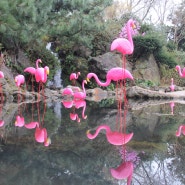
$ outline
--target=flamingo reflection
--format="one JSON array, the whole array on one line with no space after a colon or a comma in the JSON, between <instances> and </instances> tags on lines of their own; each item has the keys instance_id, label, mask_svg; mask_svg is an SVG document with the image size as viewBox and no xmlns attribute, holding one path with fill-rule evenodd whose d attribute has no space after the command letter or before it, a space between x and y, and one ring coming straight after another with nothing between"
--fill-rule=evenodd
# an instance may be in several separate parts
<instances>
[{"instance_id":1,"label":"flamingo reflection","mask_svg":"<svg viewBox=\"0 0 185 185\"><path fill-rule=\"evenodd\" d=\"M185 125L181 125L177 128L179 129L176 131L176 136L179 137L180 137L182 133L185 137Z\"/></svg>"},{"instance_id":2,"label":"flamingo reflection","mask_svg":"<svg viewBox=\"0 0 185 185\"><path fill-rule=\"evenodd\" d=\"M110 171L112 176L117 179L127 179L127 185L130 185L131 183L133 173L133 169L134 167L132 162L130 161L126 162L124 162L120 164L117 168L111 168Z\"/></svg>"},{"instance_id":3,"label":"flamingo reflection","mask_svg":"<svg viewBox=\"0 0 185 185\"><path fill-rule=\"evenodd\" d=\"M46 128L41 128L39 122L31 122L27 124L25 124L25 127L28 129L34 129L35 127L35 140L40 143L44 143L44 146L49 146L51 143L51 141L49 137L48 136Z\"/></svg>"},{"instance_id":4,"label":"flamingo reflection","mask_svg":"<svg viewBox=\"0 0 185 185\"><path fill-rule=\"evenodd\" d=\"M91 134L89 129L86 134L89 139L93 139L96 138L101 130L104 129L106 130L106 137L109 143L115 145L123 145L127 143L132 139L133 135L133 133L130 133L128 134L115 131L111 131L110 127L107 125L100 125L96 130L95 134Z\"/></svg>"}]
</instances>

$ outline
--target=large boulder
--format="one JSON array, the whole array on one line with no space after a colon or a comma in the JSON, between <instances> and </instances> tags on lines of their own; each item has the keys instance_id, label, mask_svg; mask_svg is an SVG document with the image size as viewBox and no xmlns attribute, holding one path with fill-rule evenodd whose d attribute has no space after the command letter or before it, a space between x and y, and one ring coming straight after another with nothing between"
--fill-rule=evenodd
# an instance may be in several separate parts
<instances>
[{"instance_id":1,"label":"large boulder","mask_svg":"<svg viewBox=\"0 0 185 185\"><path fill-rule=\"evenodd\" d=\"M89 61L89 71L97 74L97 75L100 79L104 80L108 71L112 68L117 67L122 67L123 61L121 56L122 55L111 52L109 52L102 55L100 55L96 57L92 57ZM132 68L132 67L128 61L126 67L130 72Z\"/></svg>"}]
</instances>

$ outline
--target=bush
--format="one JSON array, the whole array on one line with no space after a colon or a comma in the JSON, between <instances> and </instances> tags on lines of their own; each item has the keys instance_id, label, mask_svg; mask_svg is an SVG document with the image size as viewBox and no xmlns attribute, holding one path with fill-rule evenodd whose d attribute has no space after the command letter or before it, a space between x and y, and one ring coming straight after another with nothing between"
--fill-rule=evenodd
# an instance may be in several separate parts
<instances>
[{"instance_id":1,"label":"bush","mask_svg":"<svg viewBox=\"0 0 185 185\"><path fill-rule=\"evenodd\" d=\"M135 61L139 58L143 57L147 57L151 54L152 54L156 51L160 50L162 47L162 43L161 45L160 39L159 41L156 37L150 36L138 36L133 38L134 42L134 47L133 60Z\"/></svg>"}]
</instances>

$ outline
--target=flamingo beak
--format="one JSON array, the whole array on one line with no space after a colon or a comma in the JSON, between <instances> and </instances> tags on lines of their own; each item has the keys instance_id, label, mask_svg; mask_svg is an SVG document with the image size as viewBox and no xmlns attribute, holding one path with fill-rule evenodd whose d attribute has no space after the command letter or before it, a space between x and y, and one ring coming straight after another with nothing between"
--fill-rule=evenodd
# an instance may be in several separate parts
<instances>
[{"instance_id":1,"label":"flamingo beak","mask_svg":"<svg viewBox=\"0 0 185 185\"><path fill-rule=\"evenodd\" d=\"M51 143L51 139L48 137L45 142L44 144L45 146L49 146Z\"/></svg>"},{"instance_id":2,"label":"flamingo beak","mask_svg":"<svg viewBox=\"0 0 185 185\"><path fill-rule=\"evenodd\" d=\"M90 82L90 79L88 78L85 79L87 80L85 81Z\"/></svg>"},{"instance_id":3,"label":"flamingo beak","mask_svg":"<svg viewBox=\"0 0 185 185\"><path fill-rule=\"evenodd\" d=\"M89 134L90 132L90 130L87 130L86 134Z\"/></svg>"},{"instance_id":4,"label":"flamingo beak","mask_svg":"<svg viewBox=\"0 0 185 185\"><path fill-rule=\"evenodd\" d=\"M48 68L46 72L47 74L48 76L49 74L49 70Z\"/></svg>"},{"instance_id":5,"label":"flamingo beak","mask_svg":"<svg viewBox=\"0 0 185 185\"><path fill-rule=\"evenodd\" d=\"M15 127L17 125L17 121L15 121Z\"/></svg>"}]
</instances>

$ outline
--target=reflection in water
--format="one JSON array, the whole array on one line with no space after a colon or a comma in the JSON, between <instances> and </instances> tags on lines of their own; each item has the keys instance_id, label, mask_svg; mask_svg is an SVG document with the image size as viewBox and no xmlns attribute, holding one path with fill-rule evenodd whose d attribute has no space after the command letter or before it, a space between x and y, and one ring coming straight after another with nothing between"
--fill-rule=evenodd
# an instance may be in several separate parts
<instances>
[{"instance_id":1,"label":"reflection in water","mask_svg":"<svg viewBox=\"0 0 185 185\"><path fill-rule=\"evenodd\" d=\"M108 142L113 145L123 145L127 143L132 139L133 135L133 133L128 134L115 131L111 131L110 127L107 125L101 125L97 127L95 134L92 135L88 129L87 133L87 137L90 139L92 139L96 138L101 130L104 129L106 130L106 137Z\"/></svg>"},{"instance_id":2,"label":"reflection in water","mask_svg":"<svg viewBox=\"0 0 185 185\"><path fill-rule=\"evenodd\" d=\"M179 137L180 137L182 133L185 137L185 125L181 125L177 128L179 129L176 131L176 136Z\"/></svg>"}]
</instances>

